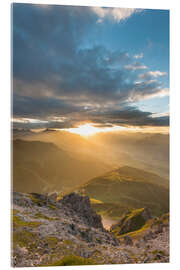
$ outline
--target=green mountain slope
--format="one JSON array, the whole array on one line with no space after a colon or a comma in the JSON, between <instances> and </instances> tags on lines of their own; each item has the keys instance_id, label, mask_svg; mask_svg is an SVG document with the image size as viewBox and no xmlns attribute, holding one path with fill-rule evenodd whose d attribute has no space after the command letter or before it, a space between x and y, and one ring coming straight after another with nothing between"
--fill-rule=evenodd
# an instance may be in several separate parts
<instances>
[{"instance_id":1,"label":"green mountain slope","mask_svg":"<svg viewBox=\"0 0 180 270\"><path fill-rule=\"evenodd\" d=\"M109 178L111 178L115 179L117 175L118 180L119 179L129 181L143 182L155 184L162 186L166 188L169 188L169 182L167 179L163 178L156 174L139 169L132 167L127 166L123 166L114 171L113 171L105 175Z\"/></svg>"},{"instance_id":2,"label":"green mountain slope","mask_svg":"<svg viewBox=\"0 0 180 270\"><path fill-rule=\"evenodd\" d=\"M102 202L101 204L93 204L96 211L104 215L110 216L114 218L118 218L124 212L130 209L134 209L138 208L149 207L154 215L159 215L163 213L168 212L169 208L169 194L168 185L166 180L154 174L139 170L134 168L127 167L123 167L118 169L104 175L100 177L97 177L89 181L79 189L79 192L86 194L90 197L94 199L98 200Z\"/></svg>"},{"instance_id":3,"label":"green mountain slope","mask_svg":"<svg viewBox=\"0 0 180 270\"><path fill-rule=\"evenodd\" d=\"M109 169L107 165L86 155L81 156L62 150L52 143L48 143L37 141L33 141L13 140L13 190L21 192L52 192L50 191L66 192L71 189L80 184L84 183L93 177L94 177L103 173Z\"/></svg>"},{"instance_id":4,"label":"green mountain slope","mask_svg":"<svg viewBox=\"0 0 180 270\"><path fill-rule=\"evenodd\" d=\"M147 240L148 239L152 239L154 233L154 237L157 233L163 233L164 229L169 227L169 213L166 213L158 217L152 218L149 211L148 210L149 214L146 213L148 209L144 208L140 208L142 209L137 209L130 211L123 215L119 221L110 228L110 231L114 233L117 238L121 239L125 236L130 236L132 240L133 239L143 239Z\"/></svg>"}]
</instances>

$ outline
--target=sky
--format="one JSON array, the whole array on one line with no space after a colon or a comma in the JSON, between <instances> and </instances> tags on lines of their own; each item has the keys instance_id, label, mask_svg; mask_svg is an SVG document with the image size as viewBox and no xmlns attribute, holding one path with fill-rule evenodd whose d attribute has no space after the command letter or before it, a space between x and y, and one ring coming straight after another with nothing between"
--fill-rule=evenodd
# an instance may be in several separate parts
<instances>
[{"instance_id":1,"label":"sky","mask_svg":"<svg viewBox=\"0 0 180 270\"><path fill-rule=\"evenodd\" d=\"M12 60L13 74L13 112L12 119L14 127L30 128L51 127L49 128L71 129L87 123L101 129L114 127L145 128L149 127L160 128L169 127L169 10L162 10L90 7L20 4L15 3L12 7L12 44L13 56Z\"/></svg>"}]
</instances>

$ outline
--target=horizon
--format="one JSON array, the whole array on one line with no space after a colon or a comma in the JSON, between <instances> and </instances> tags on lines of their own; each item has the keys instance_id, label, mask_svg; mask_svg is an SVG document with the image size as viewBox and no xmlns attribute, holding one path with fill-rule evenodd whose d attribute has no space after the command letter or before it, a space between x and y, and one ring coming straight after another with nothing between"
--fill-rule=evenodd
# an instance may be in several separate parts
<instances>
[{"instance_id":1,"label":"horizon","mask_svg":"<svg viewBox=\"0 0 180 270\"><path fill-rule=\"evenodd\" d=\"M44 131L55 131L72 133L84 137L90 137L95 135L99 133L119 134L125 134L132 133L136 134L137 133L152 134L169 135L169 127L161 128L155 129L150 127L136 128L130 128L115 126L112 128L97 128L92 125L93 129L86 133L86 131L83 132L84 127L86 130L87 125L91 127L91 124L85 124L74 128L61 129L55 128L40 128L36 127L32 128L26 127L13 127L13 131L17 130L20 131L30 131L36 133L40 133ZM82 128L82 133L81 131Z\"/></svg>"}]
</instances>

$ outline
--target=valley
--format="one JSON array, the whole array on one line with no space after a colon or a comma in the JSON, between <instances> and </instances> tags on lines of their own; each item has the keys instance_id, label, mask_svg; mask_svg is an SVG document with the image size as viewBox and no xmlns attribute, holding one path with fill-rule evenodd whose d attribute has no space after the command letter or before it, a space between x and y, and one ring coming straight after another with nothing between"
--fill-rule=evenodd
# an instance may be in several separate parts
<instances>
[{"instance_id":1,"label":"valley","mask_svg":"<svg viewBox=\"0 0 180 270\"><path fill-rule=\"evenodd\" d=\"M135 142L131 133L129 138L121 135L122 141L116 140L114 136L97 135L96 142L94 137L84 138L76 134L72 134L57 131L46 130L38 132L22 131L15 131L12 142L13 148L13 203L12 207L13 231L13 266L37 266L93 264L137 263L150 262L169 262L169 181L165 171L160 169L158 174L153 164L154 160L150 161L154 154L160 165L160 160L165 168L166 161L162 154L157 154L154 147L154 140L157 139L159 144L166 146L167 142L164 136L160 139L156 136L138 135ZM150 154L148 158L143 158L143 147ZM139 160L136 160L135 151ZM143 163L139 166L141 158ZM137 141L141 141L142 147ZM151 151L147 149L151 145Z\"/></svg>"}]
</instances>

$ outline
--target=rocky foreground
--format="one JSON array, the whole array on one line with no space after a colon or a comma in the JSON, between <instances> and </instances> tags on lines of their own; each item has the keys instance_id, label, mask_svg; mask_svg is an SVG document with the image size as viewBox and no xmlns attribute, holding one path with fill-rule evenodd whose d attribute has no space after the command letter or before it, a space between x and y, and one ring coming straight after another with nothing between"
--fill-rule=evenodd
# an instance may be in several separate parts
<instances>
[{"instance_id":1,"label":"rocky foreground","mask_svg":"<svg viewBox=\"0 0 180 270\"><path fill-rule=\"evenodd\" d=\"M12 219L13 223L12 232L12 266L17 267L35 266L66 265L93 264L115 264L136 263L169 262L169 221L163 222L163 220L158 219L150 221L143 231L131 236L128 233L123 235L118 233L117 228L113 226L111 232L104 229L102 224L101 217L91 208L90 199L86 196L80 196L74 193L64 196L61 200L57 201L55 197L33 193L27 194L14 192L13 195ZM129 217L125 219L129 220Z\"/></svg>"}]
</instances>

